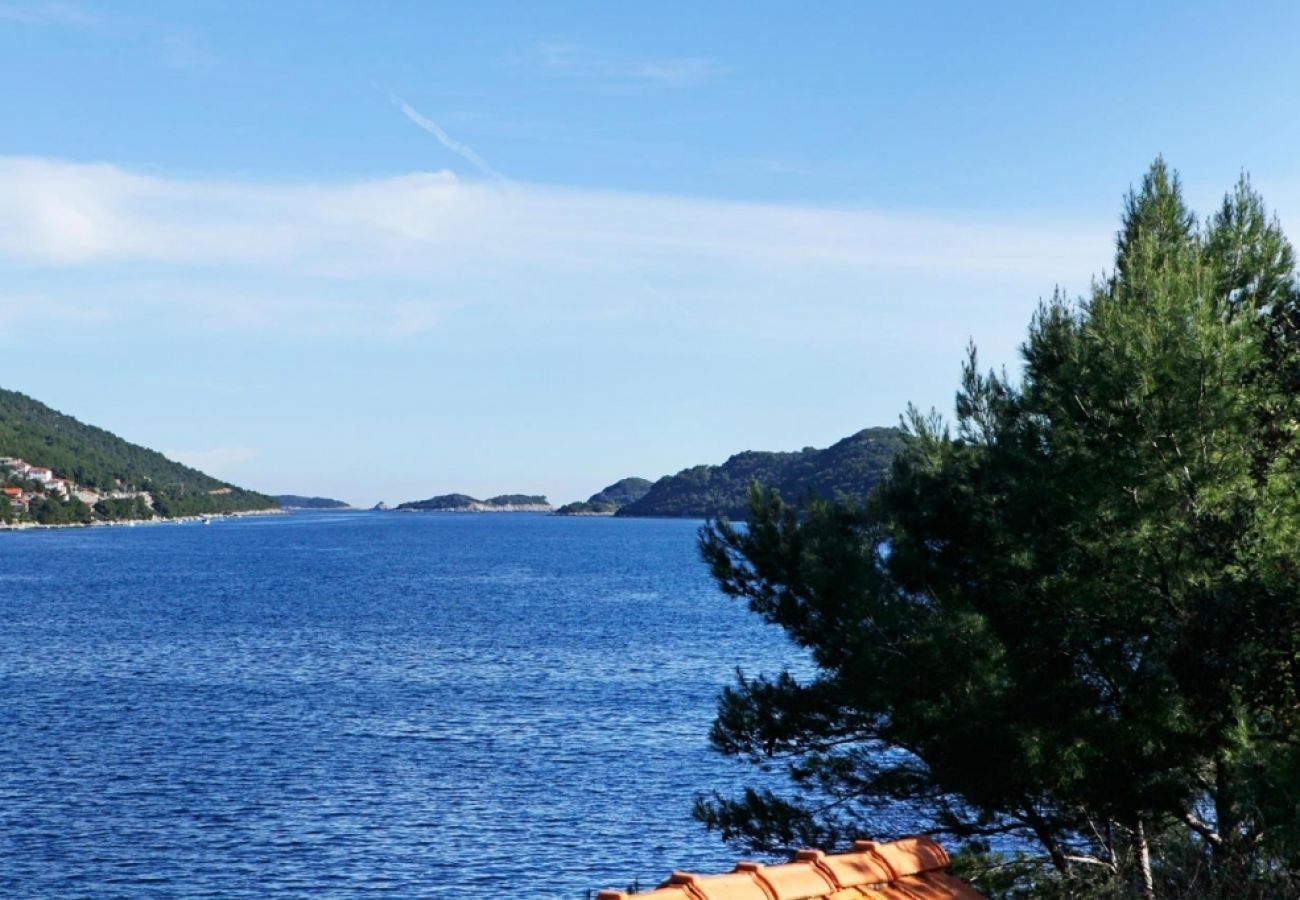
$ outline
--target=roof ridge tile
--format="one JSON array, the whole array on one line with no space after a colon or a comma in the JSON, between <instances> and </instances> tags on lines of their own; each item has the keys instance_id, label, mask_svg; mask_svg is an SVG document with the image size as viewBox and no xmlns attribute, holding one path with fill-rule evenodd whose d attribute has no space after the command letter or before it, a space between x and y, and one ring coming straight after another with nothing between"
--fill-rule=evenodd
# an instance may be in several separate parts
<instances>
[{"instance_id":1,"label":"roof ridge tile","mask_svg":"<svg viewBox=\"0 0 1300 900\"><path fill-rule=\"evenodd\" d=\"M915 835L884 844L868 841L855 841L848 852L829 855L819 850L800 850L789 863L767 864L740 861L733 872L707 876L677 870L658 889L641 894L600 891L596 900L795 900L850 900L854 898L875 898L879 900L982 900L980 893L945 871L951 859L942 847L926 835Z\"/></svg>"}]
</instances>

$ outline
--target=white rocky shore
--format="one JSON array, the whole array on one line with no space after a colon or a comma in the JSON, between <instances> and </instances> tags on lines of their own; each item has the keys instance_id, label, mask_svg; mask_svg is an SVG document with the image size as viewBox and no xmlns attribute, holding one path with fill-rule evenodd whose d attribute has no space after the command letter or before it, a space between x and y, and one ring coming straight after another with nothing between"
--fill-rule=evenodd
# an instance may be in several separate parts
<instances>
[{"instance_id":1,"label":"white rocky shore","mask_svg":"<svg viewBox=\"0 0 1300 900\"><path fill-rule=\"evenodd\" d=\"M7 523L0 522L0 531L13 531L94 528L98 527L145 526L177 524L192 524L219 519L282 515L286 514L284 509L268 509L172 517L157 517L145 520L104 520L87 523L46 524L29 522Z\"/></svg>"}]
</instances>

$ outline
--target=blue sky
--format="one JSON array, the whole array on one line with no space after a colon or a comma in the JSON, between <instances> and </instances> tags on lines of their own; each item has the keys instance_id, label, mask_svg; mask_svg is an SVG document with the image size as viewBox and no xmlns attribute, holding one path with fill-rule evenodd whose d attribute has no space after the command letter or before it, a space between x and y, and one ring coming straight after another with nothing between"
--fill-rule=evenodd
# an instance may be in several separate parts
<instances>
[{"instance_id":1,"label":"blue sky","mask_svg":"<svg viewBox=\"0 0 1300 900\"><path fill-rule=\"evenodd\" d=\"M1205 211L1245 168L1292 231L1300 225L1299 8L1289 4L1216 4L522 3L0 2L0 362L4 385L253 489L336 495L361 505L446 493L545 492L558 502L583 497L623 475L658 476L742 450L823 446L866 425L893 424L908 402L949 409L964 344L974 338L987 362L1011 364L1033 307L1058 284L1079 293L1108 262L1122 194L1159 152L1182 172L1193 204Z\"/></svg>"}]
</instances>

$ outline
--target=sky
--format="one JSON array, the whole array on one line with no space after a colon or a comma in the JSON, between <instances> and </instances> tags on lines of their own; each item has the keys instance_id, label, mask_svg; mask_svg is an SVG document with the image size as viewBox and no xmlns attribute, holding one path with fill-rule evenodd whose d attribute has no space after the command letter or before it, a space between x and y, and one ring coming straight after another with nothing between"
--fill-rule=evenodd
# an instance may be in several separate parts
<instances>
[{"instance_id":1,"label":"sky","mask_svg":"<svg viewBox=\"0 0 1300 900\"><path fill-rule=\"evenodd\" d=\"M1034 307L1057 287L1078 295L1110 264L1122 197L1159 153L1181 172L1192 206L1207 212L1244 170L1291 231L1300 233L1300 6L1294 4L684 3L173 2L0 0L0 355L0 384L238 484L265 492L331 495L362 506L446 494L546 493L556 503L583 498L622 476L657 477L746 450L823 446L867 426L896 424L908 404L950 412L964 349L973 340L987 365L1012 367Z\"/></svg>"}]
</instances>

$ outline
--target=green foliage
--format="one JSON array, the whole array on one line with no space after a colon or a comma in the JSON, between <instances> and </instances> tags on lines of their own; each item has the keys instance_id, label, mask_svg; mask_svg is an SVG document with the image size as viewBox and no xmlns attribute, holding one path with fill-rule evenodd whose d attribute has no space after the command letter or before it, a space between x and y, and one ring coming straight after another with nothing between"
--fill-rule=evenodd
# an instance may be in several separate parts
<instances>
[{"instance_id":1,"label":"green foliage","mask_svg":"<svg viewBox=\"0 0 1300 900\"><path fill-rule=\"evenodd\" d=\"M791 453L746 451L735 455L720 466L698 465L657 481L643 497L620 508L618 516L695 517L725 516L736 521L748 517L747 493L753 482L776 490L783 499L794 504L814 495L826 499L866 495L887 470L903 439L898 428L868 428L822 450L810 448Z\"/></svg>"},{"instance_id":2,"label":"green foliage","mask_svg":"<svg viewBox=\"0 0 1300 900\"><path fill-rule=\"evenodd\" d=\"M282 508L291 509L347 509L351 507L346 502L329 498L304 496L300 495L278 495L273 498Z\"/></svg>"},{"instance_id":3,"label":"green foliage","mask_svg":"<svg viewBox=\"0 0 1300 900\"><path fill-rule=\"evenodd\" d=\"M141 496L121 498L104 498L95 504L94 511L101 518L112 521L125 520L147 520L153 518L153 511Z\"/></svg>"},{"instance_id":4,"label":"green foliage","mask_svg":"<svg viewBox=\"0 0 1300 900\"><path fill-rule=\"evenodd\" d=\"M93 516L89 507L82 501L75 499L67 501L55 496L41 496L33 499L30 504L29 513L30 519L37 524L50 525L90 524L93 520Z\"/></svg>"},{"instance_id":5,"label":"green foliage","mask_svg":"<svg viewBox=\"0 0 1300 900\"><path fill-rule=\"evenodd\" d=\"M56 475L101 492L122 491L150 491L165 498L159 510L164 516L181 513L163 512L163 508L196 512L215 513L274 508L275 501L263 495L236 488L189 467L173 461L159 453L127 442L107 431L84 424L20 393L0 389L0 456L20 457L31 464L51 468Z\"/></svg>"},{"instance_id":6,"label":"green foliage","mask_svg":"<svg viewBox=\"0 0 1300 900\"><path fill-rule=\"evenodd\" d=\"M541 495L506 494L492 497L483 502L490 506L515 506L538 505L549 505L546 497Z\"/></svg>"},{"instance_id":7,"label":"green foliage","mask_svg":"<svg viewBox=\"0 0 1300 900\"><path fill-rule=\"evenodd\" d=\"M467 509L482 502L468 495L456 493L457 494L439 495L424 500L402 503L395 508L399 510L413 510L434 511Z\"/></svg>"},{"instance_id":8,"label":"green foliage","mask_svg":"<svg viewBox=\"0 0 1300 900\"><path fill-rule=\"evenodd\" d=\"M1294 558L1300 531L1300 300L1291 248L1244 179L1203 229L1183 204L1176 177L1158 160L1126 205L1114 273L1076 303L1057 295L1040 309L1029 329L1020 381L979 370L973 348L964 368L954 427L914 412L888 478L867 501L814 501L797 510L773 490L753 492L747 530L715 521L701 535L701 550L719 584L810 652L817 674L804 682L785 674L742 679L723 695L711 739L720 751L784 768L794 790L701 799L696 815L729 838L766 851L878 834L880 810L901 801L939 830L970 840L1003 834L1042 848L1050 869L1021 868L1002 896L1195 896L1293 896L1300 882L1300 570Z\"/></svg>"},{"instance_id":9,"label":"green foliage","mask_svg":"<svg viewBox=\"0 0 1300 900\"><path fill-rule=\"evenodd\" d=\"M611 484L584 501L567 504L557 510L557 515L611 515L624 506L640 500L651 488L652 482L644 478L628 477Z\"/></svg>"},{"instance_id":10,"label":"green foliage","mask_svg":"<svg viewBox=\"0 0 1300 900\"><path fill-rule=\"evenodd\" d=\"M424 500L404 503L397 506L396 510L435 511L457 511L489 509L493 507L518 506L547 506L548 502L545 496L513 494L496 496L485 500L480 500L465 494L456 493L436 496Z\"/></svg>"}]
</instances>

